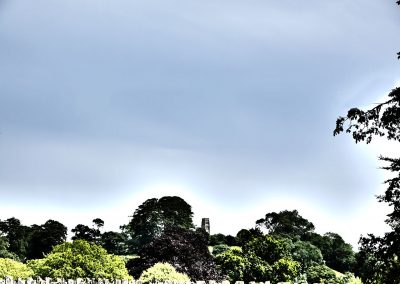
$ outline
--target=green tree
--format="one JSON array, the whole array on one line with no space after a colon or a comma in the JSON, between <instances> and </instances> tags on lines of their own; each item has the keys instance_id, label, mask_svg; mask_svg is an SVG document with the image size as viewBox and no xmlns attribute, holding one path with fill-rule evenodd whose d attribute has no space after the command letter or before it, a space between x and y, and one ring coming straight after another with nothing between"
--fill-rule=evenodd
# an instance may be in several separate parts
<instances>
[{"instance_id":1,"label":"green tree","mask_svg":"<svg viewBox=\"0 0 400 284\"><path fill-rule=\"evenodd\" d=\"M212 252L213 256L216 256L230 249L231 248L227 245L225 244L222 244L218 245L212 247Z\"/></svg>"},{"instance_id":2,"label":"green tree","mask_svg":"<svg viewBox=\"0 0 400 284\"><path fill-rule=\"evenodd\" d=\"M295 242L294 242L291 250L291 254L293 259L301 264L301 268L300 269L303 274L307 269L309 267L316 264L323 264L323 257L321 252L320 249L308 242L301 241L297 241Z\"/></svg>"},{"instance_id":3,"label":"green tree","mask_svg":"<svg viewBox=\"0 0 400 284\"><path fill-rule=\"evenodd\" d=\"M337 280L336 279L336 275L334 271L330 268L325 265L313 265L308 268L306 273L308 282L311 283L332 283Z\"/></svg>"},{"instance_id":4,"label":"green tree","mask_svg":"<svg viewBox=\"0 0 400 284\"><path fill-rule=\"evenodd\" d=\"M356 262L355 255L351 245L345 242L341 236L335 233L329 232L324 234L323 238L325 242L321 249L325 261L327 266L338 271L343 273L353 271Z\"/></svg>"},{"instance_id":5,"label":"green tree","mask_svg":"<svg viewBox=\"0 0 400 284\"><path fill-rule=\"evenodd\" d=\"M232 283L237 281L241 281L245 279L246 271L250 265L249 261L244 255L242 251L239 247L228 247L228 249L221 253L217 255L215 260L218 268L221 272L226 278L228 280Z\"/></svg>"},{"instance_id":6,"label":"green tree","mask_svg":"<svg viewBox=\"0 0 400 284\"><path fill-rule=\"evenodd\" d=\"M267 279L271 279L272 273L272 268L270 264L259 256L257 256L254 252L250 251L248 251L244 253L246 260L246 266L243 281L248 282L252 281L261 282L265 281Z\"/></svg>"},{"instance_id":7,"label":"green tree","mask_svg":"<svg viewBox=\"0 0 400 284\"><path fill-rule=\"evenodd\" d=\"M8 250L12 253L18 256L19 260L25 260L26 258L28 247L29 246L30 228L21 224L20 220L13 217L0 222L0 233L7 239L9 246Z\"/></svg>"},{"instance_id":8,"label":"green tree","mask_svg":"<svg viewBox=\"0 0 400 284\"><path fill-rule=\"evenodd\" d=\"M191 280L190 279L186 274L177 272L173 266L167 263L156 263L156 264L143 272L139 279L141 281L144 283L153 283L169 281L184 282L188 282Z\"/></svg>"},{"instance_id":9,"label":"green tree","mask_svg":"<svg viewBox=\"0 0 400 284\"><path fill-rule=\"evenodd\" d=\"M252 253L257 256L271 265L276 262L283 258L291 259L291 251L292 243L290 239L280 238L268 235L260 237L256 238L244 245L243 250L246 254Z\"/></svg>"},{"instance_id":10,"label":"green tree","mask_svg":"<svg viewBox=\"0 0 400 284\"><path fill-rule=\"evenodd\" d=\"M30 234L28 247L27 252L27 259L31 259L42 258L46 254L50 252L54 246L62 243L66 241L67 233L67 229L64 225L57 221L52 220L48 220L42 225L32 225L30 230Z\"/></svg>"},{"instance_id":11,"label":"green tree","mask_svg":"<svg viewBox=\"0 0 400 284\"><path fill-rule=\"evenodd\" d=\"M226 245L231 246L238 246L239 244L237 238L231 235L226 235L225 239L226 241Z\"/></svg>"},{"instance_id":12,"label":"green tree","mask_svg":"<svg viewBox=\"0 0 400 284\"><path fill-rule=\"evenodd\" d=\"M304 218L299 214L297 210L287 211L289 210L285 210L278 213L275 212L267 213L264 218L257 220L256 223L259 226L265 227L267 229L269 234L273 234L280 235L291 238L301 238L306 234L310 232L314 231L315 227L311 222Z\"/></svg>"},{"instance_id":13,"label":"green tree","mask_svg":"<svg viewBox=\"0 0 400 284\"><path fill-rule=\"evenodd\" d=\"M356 255L356 259L355 272L356 275L363 279L364 283L370 284L374 284L383 283L381 272L385 272L385 265L383 261L378 260L376 255L370 252L367 246L361 244L359 251ZM368 246L369 244L370 240L368 240Z\"/></svg>"},{"instance_id":14,"label":"green tree","mask_svg":"<svg viewBox=\"0 0 400 284\"><path fill-rule=\"evenodd\" d=\"M298 262L292 259L291 251L293 246L292 240L279 236L265 235L260 237L254 238L243 246L243 251L244 255L248 261L248 265L245 272L245 281L264 281L271 278L274 281L292 281L300 275L301 264Z\"/></svg>"},{"instance_id":15,"label":"green tree","mask_svg":"<svg viewBox=\"0 0 400 284\"><path fill-rule=\"evenodd\" d=\"M219 245L226 244L226 236L223 234L220 233L216 234L210 235L209 242L210 246L214 246Z\"/></svg>"},{"instance_id":16,"label":"green tree","mask_svg":"<svg viewBox=\"0 0 400 284\"><path fill-rule=\"evenodd\" d=\"M296 278L300 275L300 263L291 259L282 258L275 262L272 266L272 276L273 274L272 281L275 282L294 282Z\"/></svg>"},{"instance_id":17,"label":"green tree","mask_svg":"<svg viewBox=\"0 0 400 284\"><path fill-rule=\"evenodd\" d=\"M313 232L306 235L303 239L308 242L319 248L323 256L324 260L329 267L343 273L349 271L353 271L356 263L355 254L351 245L345 242L341 236L336 233L329 232L322 235Z\"/></svg>"},{"instance_id":18,"label":"green tree","mask_svg":"<svg viewBox=\"0 0 400 284\"><path fill-rule=\"evenodd\" d=\"M78 224L70 231L75 234L72 236L72 240L85 240L89 242L95 242L98 237L100 232L99 232L94 229L89 227L89 226L81 224Z\"/></svg>"},{"instance_id":19,"label":"green tree","mask_svg":"<svg viewBox=\"0 0 400 284\"><path fill-rule=\"evenodd\" d=\"M104 226L104 222L101 218L97 218L93 220L92 219L93 227L91 228L88 226L82 224L78 224L78 225L70 231L74 233L74 235L71 240L76 240L80 239L99 244L101 243L101 235L100 228Z\"/></svg>"},{"instance_id":20,"label":"green tree","mask_svg":"<svg viewBox=\"0 0 400 284\"><path fill-rule=\"evenodd\" d=\"M31 260L27 262L28 266L33 270L36 276L55 278L65 278L69 279L80 278L96 278L119 279L128 279L130 277L124 263L120 257L108 254L104 248L92 243L92 244L84 240L76 240L72 242L66 242L56 246L53 249L45 258L41 259Z\"/></svg>"},{"instance_id":21,"label":"green tree","mask_svg":"<svg viewBox=\"0 0 400 284\"><path fill-rule=\"evenodd\" d=\"M113 254L119 255L123 255L127 254L128 249L126 244L127 238L125 234L117 232L109 231L105 232L101 235L101 246L106 249L108 253Z\"/></svg>"},{"instance_id":22,"label":"green tree","mask_svg":"<svg viewBox=\"0 0 400 284\"><path fill-rule=\"evenodd\" d=\"M15 254L9 251L9 243L7 238L2 236L0 236L0 258L5 258L17 260L18 258L19 257Z\"/></svg>"},{"instance_id":23,"label":"green tree","mask_svg":"<svg viewBox=\"0 0 400 284\"><path fill-rule=\"evenodd\" d=\"M161 235L164 231L166 229L173 227L178 227L188 229L194 228L193 221L192 222L193 213L190 205L181 198L176 196L166 196L159 199L153 198L147 200L136 209L129 223L125 226L123 226L124 231L131 235L132 241L131 243L135 245L137 249L150 242Z\"/></svg>"},{"instance_id":24,"label":"green tree","mask_svg":"<svg viewBox=\"0 0 400 284\"><path fill-rule=\"evenodd\" d=\"M99 218L96 218L92 220L93 224L97 227L98 230L104 226L104 222L103 220Z\"/></svg>"},{"instance_id":25,"label":"green tree","mask_svg":"<svg viewBox=\"0 0 400 284\"><path fill-rule=\"evenodd\" d=\"M242 246L254 238L263 236L263 234L261 230L257 227L257 228L246 229L242 229L238 232L236 236L237 242L238 245Z\"/></svg>"},{"instance_id":26,"label":"green tree","mask_svg":"<svg viewBox=\"0 0 400 284\"><path fill-rule=\"evenodd\" d=\"M6 258L0 258L0 278L3 279L7 276L11 276L15 279L19 278L24 279L28 278L33 276L33 271L26 265L18 261Z\"/></svg>"}]
</instances>

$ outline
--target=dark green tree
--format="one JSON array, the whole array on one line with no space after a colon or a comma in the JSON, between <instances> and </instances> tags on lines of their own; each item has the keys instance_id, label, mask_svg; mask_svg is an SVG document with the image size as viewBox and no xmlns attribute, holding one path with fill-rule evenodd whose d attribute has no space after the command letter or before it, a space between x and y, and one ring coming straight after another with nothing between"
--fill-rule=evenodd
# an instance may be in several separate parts
<instances>
[{"instance_id":1,"label":"dark green tree","mask_svg":"<svg viewBox=\"0 0 400 284\"><path fill-rule=\"evenodd\" d=\"M281 235L286 237L293 238L301 238L306 234L310 232L314 231L315 227L311 222L304 218L299 214L297 210L287 211L289 210L285 210L278 213L275 212L267 213L264 218L257 220L256 223L259 226L265 227L268 231L269 234Z\"/></svg>"},{"instance_id":2,"label":"dark green tree","mask_svg":"<svg viewBox=\"0 0 400 284\"><path fill-rule=\"evenodd\" d=\"M101 246L106 249L108 253L118 255L123 255L127 254L127 250L128 250L126 242L127 241L127 237L125 234L117 232L109 231L105 232L101 235Z\"/></svg>"},{"instance_id":3,"label":"dark green tree","mask_svg":"<svg viewBox=\"0 0 400 284\"><path fill-rule=\"evenodd\" d=\"M162 235L165 229L176 227L188 229L194 228L193 221L192 222L193 213L190 205L181 198L176 196L166 196L159 199L153 198L147 200L136 209L130 221L127 225L123 226L123 230L130 235L133 241L131 242L137 247L131 249L133 250L137 249L144 245L149 243L156 238Z\"/></svg>"},{"instance_id":4,"label":"dark green tree","mask_svg":"<svg viewBox=\"0 0 400 284\"><path fill-rule=\"evenodd\" d=\"M360 251L366 261L374 258L376 265L372 266L367 270L374 273L369 279L364 278L364 275L360 275L365 283L398 283L398 275L400 275L400 263L399 259L400 255L400 158L396 157L386 157L380 156L378 159L388 164L382 168L393 173L393 177L385 181L387 188L384 194L378 196L379 202L386 202L392 209L386 221L390 226L392 230L386 233L381 237L375 236L371 234L360 239ZM362 110L358 108L353 108L349 110L346 116L337 118L334 136L344 132L351 134L356 143L361 142L370 143L374 137L385 137L389 140L400 142L400 88L394 88L388 95L387 100L367 110ZM362 265L364 272L369 262L367 262ZM400 51L397 56L400 60ZM400 1L395 2L400 5Z\"/></svg>"},{"instance_id":5,"label":"dark green tree","mask_svg":"<svg viewBox=\"0 0 400 284\"><path fill-rule=\"evenodd\" d=\"M313 265L319 264L323 264L323 257L321 252L320 249L308 242L302 241L295 241L291 249L291 254L293 259L301 264L301 272L304 273L307 269Z\"/></svg>"},{"instance_id":6,"label":"dark green tree","mask_svg":"<svg viewBox=\"0 0 400 284\"><path fill-rule=\"evenodd\" d=\"M70 231L75 234L72 236L72 240L85 240L92 243L96 241L100 233L98 230L89 227L89 226L81 224L78 224L78 225Z\"/></svg>"},{"instance_id":7,"label":"dark green tree","mask_svg":"<svg viewBox=\"0 0 400 284\"><path fill-rule=\"evenodd\" d=\"M368 242L365 244L363 244L363 238L361 239L359 251L356 255L355 275L361 278L364 283L371 284L376 284L383 283L383 275L385 275L386 271L385 267L385 263L377 258L375 251L370 249L370 245L372 244L375 237L371 235L369 238L364 239Z\"/></svg>"},{"instance_id":8,"label":"dark green tree","mask_svg":"<svg viewBox=\"0 0 400 284\"><path fill-rule=\"evenodd\" d=\"M293 245L292 240L287 239L268 235L264 235L266 236L259 237L252 240L243 246L243 252L246 254L252 253L272 265L274 263L283 258L291 259L291 249Z\"/></svg>"},{"instance_id":9,"label":"dark green tree","mask_svg":"<svg viewBox=\"0 0 400 284\"><path fill-rule=\"evenodd\" d=\"M7 258L11 259L18 260L18 256L15 254L10 252L9 249L9 243L7 238L2 236L0 236L0 258Z\"/></svg>"},{"instance_id":10,"label":"dark green tree","mask_svg":"<svg viewBox=\"0 0 400 284\"><path fill-rule=\"evenodd\" d=\"M66 241L67 233L67 229L64 225L57 221L53 220L48 220L42 225L35 225L31 226L30 232L29 243L27 253L27 259L34 259L43 258L46 254L50 252L54 246L62 243Z\"/></svg>"},{"instance_id":11,"label":"dark green tree","mask_svg":"<svg viewBox=\"0 0 400 284\"><path fill-rule=\"evenodd\" d=\"M224 244L226 244L226 236L223 234L220 233L216 234L210 235L209 242L210 246L214 246Z\"/></svg>"},{"instance_id":12,"label":"dark green tree","mask_svg":"<svg viewBox=\"0 0 400 284\"><path fill-rule=\"evenodd\" d=\"M91 228L88 226L82 224L78 224L78 225L70 231L74 233L72 240L79 240L77 239L85 240L92 243L100 244L101 242L101 235L100 228L104 226L104 222L101 218L97 218L93 220L92 219L93 227Z\"/></svg>"},{"instance_id":13,"label":"dark green tree","mask_svg":"<svg viewBox=\"0 0 400 284\"><path fill-rule=\"evenodd\" d=\"M19 260L25 260L26 258L28 247L29 246L30 228L21 224L20 220L13 217L0 222L0 233L7 239L9 246L8 251L18 256Z\"/></svg>"},{"instance_id":14,"label":"dark green tree","mask_svg":"<svg viewBox=\"0 0 400 284\"><path fill-rule=\"evenodd\" d=\"M238 245L238 241L237 238L231 235L226 235L225 239L226 241L226 245L231 246L236 246Z\"/></svg>"},{"instance_id":15,"label":"dark green tree","mask_svg":"<svg viewBox=\"0 0 400 284\"><path fill-rule=\"evenodd\" d=\"M327 266L338 271L343 273L349 271L353 271L356 263L355 254L351 245L345 242L339 234L331 232L326 233L323 235L318 234L313 232L306 235L303 240L308 242L312 244L318 248L321 252L324 260Z\"/></svg>"},{"instance_id":16,"label":"dark green tree","mask_svg":"<svg viewBox=\"0 0 400 284\"><path fill-rule=\"evenodd\" d=\"M103 220L99 218L96 218L92 220L93 224L97 227L98 230L104 226L104 222Z\"/></svg>"},{"instance_id":17,"label":"dark green tree","mask_svg":"<svg viewBox=\"0 0 400 284\"><path fill-rule=\"evenodd\" d=\"M261 230L257 227L257 228L246 229L242 229L236 234L237 245L242 246L254 238L263 236L263 234Z\"/></svg>"},{"instance_id":18,"label":"dark green tree","mask_svg":"<svg viewBox=\"0 0 400 284\"><path fill-rule=\"evenodd\" d=\"M327 266L338 271L343 273L346 272L350 272L354 270L355 262L356 262L355 255L351 245L345 242L341 236L335 233L330 232L323 235L325 242L325 244L320 248Z\"/></svg>"}]
</instances>

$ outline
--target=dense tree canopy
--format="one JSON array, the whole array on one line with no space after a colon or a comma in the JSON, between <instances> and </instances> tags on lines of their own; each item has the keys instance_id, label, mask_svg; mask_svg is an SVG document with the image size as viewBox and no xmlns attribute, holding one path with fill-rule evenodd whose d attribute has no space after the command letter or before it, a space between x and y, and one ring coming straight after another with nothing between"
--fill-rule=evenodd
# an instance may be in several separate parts
<instances>
[{"instance_id":1,"label":"dense tree canopy","mask_svg":"<svg viewBox=\"0 0 400 284\"><path fill-rule=\"evenodd\" d=\"M244 245L243 250L246 253L252 253L256 255L262 259L270 264L272 264L279 260L283 258L291 258L291 250L292 244L291 240L283 238L279 238L272 236L266 235L261 237L256 238Z\"/></svg>"},{"instance_id":2,"label":"dense tree canopy","mask_svg":"<svg viewBox=\"0 0 400 284\"><path fill-rule=\"evenodd\" d=\"M123 255L127 254L128 249L127 246L127 237L125 234L117 232L112 231L108 231L101 234L101 246L106 249L108 253L113 254L119 255Z\"/></svg>"},{"instance_id":3,"label":"dense tree canopy","mask_svg":"<svg viewBox=\"0 0 400 284\"><path fill-rule=\"evenodd\" d=\"M293 259L301 264L301 272L304 272L303 273L310 267L317 264L323 264L323 256L320 250L315 246L308 242L302 241L296 241L293 245L291 249L291 254Z\"/></svg>"},{"instance_id":4,"label":"dense tree canopy","mask_svg":"<svg viewBox=\"0 0 400 284\"><path fill-rule=\"evenodd\" d=\"M339 234L331 232L329 232L322 235L314 233L307 234L304 238L304 240L310 243L319 248L323 256L325 263L331 268L343 273L349 271L353 271L356 263L355 254L351 245L345 242Z\"/></svg>"},{"instance_id":5,"label":"dense tree canopy","mask_svg":"<svg viewBox=\"0 0 400 284\"><path fill-rule=\"evenodd\" d=\"M36 276L44 277L73 279L86 277L91 278L124 279L130 278L126 269L124 263L120 257L108 254L105 249L95 244L92 244L84 240L76 240L72 242L66 242L56 246L54 248L45 258L28 261L28 265L34 272Z\"/></svg>"},{"instance_id":6,"label":"dense tree canopy","mask_svg":"<svg viewBox=\"0 0 400 284\"><path fill-rule=\"evenodd\" d=\"M29 227L21 224L20 220L14 218L10 218L4 221L0 221L0 232L2 236L0 239L0 256L4 257L8 257L24 261L27 259L42 258L46 253L50 252L53 247L54 246L63 242L66 240L67 232L67 228L59 222L54 220L49 220L40 226L35 224Z\"/></svg>"},{"instance_id":7,"label":"dense tree canopy","mask_svg":"<svg viewBox=\"0 0 400 284\"><path fill-rule=\"evenodd\" d=\"M100 228L104 226L104 222L101 218L97 218L92 221L93 222L93 226L92 228L86 225L80 224L79 224L74 228L70 231L74 233L74 236L72 236L72 240L76 240L80 239L99 244L100 243L101 235Z\"/></svg>"},{"instance_id":8,"label":"dense tree canopy","mask_svg":"<svg viewBox=\"0 0 400 284\"><path fill-rule=\"evenodd\" d=\"M136 209L129 224L124 227L125 231L130 234L137 248L149 243L156 238L160 236L164 231L166 229L173 227L185 228L186 229L194 228L193 221L192 222L193 213L190 205L181 198L176 196L166 196L159 199L153 198L147 200Z\"/></svg>"},{"instance_id":9,"label":"dense tree canopy","mask_svg":"<svg viewBox=\"0 0 400 284\"><path fill-rule=\"evenodd\" d=\"M216 261L218 268L225 277L228 280L233 283L244 280L246 278L246 274L248 274L248 269L250 265L249 261L243 253L241 249L237 247L232 247L225 250L216 255Z\"/></svg>"},{"instance_id":10,"label":"dense tree canopy","mask_svg":"<svg viewBox=\"0 0 400 284\"><path fill-rule=\"evenodd\" d=\"M267 229L269 234L273 234L285 236L292 238L300 238L307 233L312 232L315 228L311 222L299 215L298 210L287 211L289 210L285 210L278 213L275 212L267 213L264 218L257 220L256 223L258 226L262 226Z\"/></svg>"},{"instance_id":11,"label":"dense tree canopy","mask_svg":"<svg viewBox=\"0 0 400 284\"><path fill-rule=\"evenodd\" d=\"M0 222L0 233L5 236L9 245L8 251L18 256L19 260L24 260L26 257L29 244L29 234L30 228L21 224L20 220L17 219L13 217Z\"/></svg>"},{"instance_id":12,"label":"dense tree canopy","mask_svg":"<svg viewBox=\"0 0 400 284\"><path fill-rule=\"evenodd\" d=\"M242 229L238 232L236 236L237 244L241 246L242 246L254 238L263 236L263 234L261 230L257 227L257 228L246 229Z\"/></svg>"},{"instance_id":13,"label":"dense tree canopy","mask_svg":"<svg viewBox=\"0 0 400 284\"><path fill-rule=\"evenodd\" d=\"M244 245L243 250L239 247L231 247L216 256L216 262L223 275L229 280L234 282L240 280L247 282L252 281L258 281L272 280L273 282L288 281L294 281L300 276L301 268L301 263L292 259L291 252L293 248L293 242L289 239L268 235L265 235L253 238Z\"/></svg>"},{"instance_id":14,"label":"dense tree canopy","mask_svg":"<svg viewBox=\"0 0 400 284\"><path fill-rule=\"evenodd\" d=\"M9 243L7 238L2 236L0 236L0 258L5 258L18 260L18 256L15 254L9 251Z\"/></svg>"},{"instance_id":15,"label":"dense tree canopy","mask_svg":"<svg viewBox=\"0 0 400 284\"><path fill-rule=\"evenodd\" d=\"M57 221L53 220L48 220L44 224L39 226L35 225L31 226L30 233L29 243L27 255L27 259L43 258L45 254L50 252L54 246L62 243L66 241L67 233L67 229L64 225Z\"/></svg>"}]
</instances>

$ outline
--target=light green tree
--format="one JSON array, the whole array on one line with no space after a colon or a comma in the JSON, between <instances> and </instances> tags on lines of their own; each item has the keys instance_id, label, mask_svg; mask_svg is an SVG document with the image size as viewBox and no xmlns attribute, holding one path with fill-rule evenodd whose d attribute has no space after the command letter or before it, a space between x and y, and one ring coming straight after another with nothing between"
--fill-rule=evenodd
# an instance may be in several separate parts
<instances>
[{"instance_id":1,"label":"light green tree","mask_svg":"<svg viewBox=\"0 0 400 284\"><path fill-rule=\"evenodd\" d=\"M32 260L28 261L28 265L34 272L36 276L56 278L96 278L119 279L129 279L130 277L123 261L120 257L108 254L105 249L95 244L91 244L84 240L76 240L72 242L68 242L55 246L52 251L43 259Z\"/></svg>"},{"instance_id":2,"label":"light green tree","mask_svg":"<svg viewBox=\"0 0 400 284\"><path fill-rule=\"evenodd\" d=\"M250 266L248 259L244 256L240 247L232 247L219 254L217 254L215 260L218 268L226 278L228 280L232 283L232 282L239 281L243 280L246 272L246 268Z\"/></svg>"},{"instance_id":3,"label":"light green tree","mask_svg":"<svg viewBox=\"0 0 400 284\"><path fill-rule=\"evenodd\" d=\"M291 259L282 258L275 262L272 266L272 273L273 279L271 279L275 282L294 282L295 279L299 276L300 268L300 263Z\"/></svg>"},{"instance_id":4,"label":"light green tree","mask_svg":"<svg viewBox=\"0 0 400 284\"><path fill-rule=\"evenodd\" d=\"M190 279L186 274L177 272L173 266L171 264L167 263L156 263L156 264L143 272L139 279L141 281L145 283L151 283L169 281L184 282L188 282L191 280Z\"/></svg>"},{"instance_id":5,"label":"light green tree","mask_svg":"<svg viewBox=\"0 0 400 284\"><path fill-rule=\"evenodd\" d=\"M6 258L0 258L0 278L5 278L6 276L10 276L16 279L18 278L25 279L29 277L33 276L34 273L32 269L31 269L26 265L18 261Z\"/></svg>"}]
</instances>

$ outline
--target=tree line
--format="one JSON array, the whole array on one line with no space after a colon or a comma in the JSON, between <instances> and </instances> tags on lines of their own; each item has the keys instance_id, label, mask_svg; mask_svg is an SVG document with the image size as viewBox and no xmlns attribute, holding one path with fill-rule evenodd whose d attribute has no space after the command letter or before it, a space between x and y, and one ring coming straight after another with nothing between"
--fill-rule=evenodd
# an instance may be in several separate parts
<instances>
[{"instance_id":1,"label":"tree line","mask_svg":"<svg viewBox=\"0 0 400 284\"><path fill-rule=\"evenodd\" d=\"M71 229L73 241L81 241L101 247L110 255L125 255L125 266L130 275L137 279L146 271L159 263L168 263L191 279L222 279L252 281L274 280L279 281L311 281L318 282L322 280L339 281L335 271L350 275L357 270L357 256L350 244L346 243L340 235L330 232L323 235L316 233L313 223L301 216L297 210L276 212L270 212L256 222L252 228L242 229L235 235L214 234L210 235L204 230L194 226L191 206L182 198L175 196L167 196L160 198L152 198L145 201L135 210L128 223L121 226L120 232L101 232L105 222L99 218L94 219L92 227L80 224ZM11 218L0 222L0 257L12 259L27 263L41 273L46 270L40 265L48 262L47 258L53 253L54 247L66 244L67 228L62 224L51 219L42 225L23 226L17 218ZM45 273L40 276L47 277Z\"/></svg>"}]
</instances>

